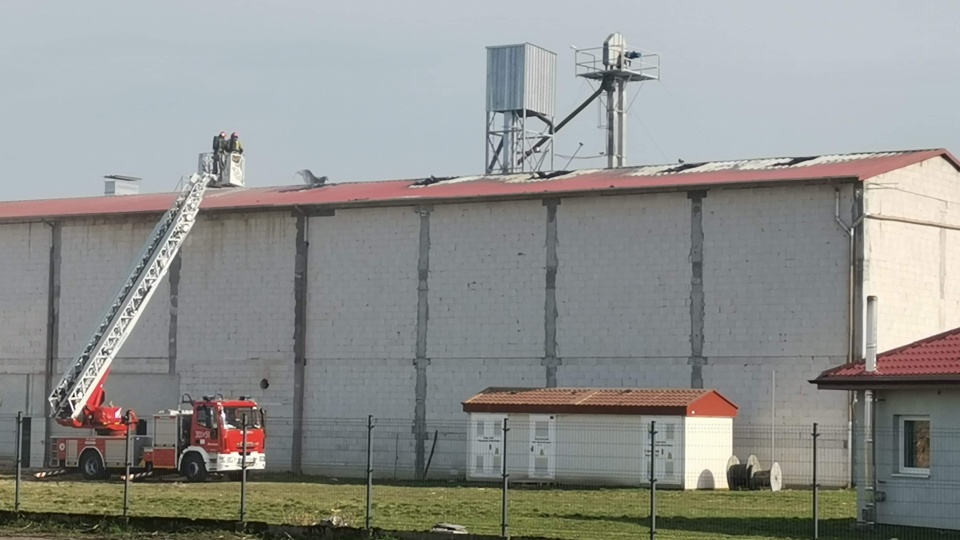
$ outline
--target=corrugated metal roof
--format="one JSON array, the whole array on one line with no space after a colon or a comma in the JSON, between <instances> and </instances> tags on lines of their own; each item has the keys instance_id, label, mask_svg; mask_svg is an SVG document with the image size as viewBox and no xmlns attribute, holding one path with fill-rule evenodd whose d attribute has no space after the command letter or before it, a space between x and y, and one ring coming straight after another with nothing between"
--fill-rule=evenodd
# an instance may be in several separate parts
<instances>
[{"instance_id":1,"label":"corrugated metal roof","mask_svg":"<svg viewBox=\"0 0 960 540\"><path fill-rule=\"evenodd\" d=\"M432 202L452 202L480 198L526 198L607 192L620 192L814 180L837 179L866 180L872 177L938 156L943 157L960 170L960 164L948 151L940 149L821 156L810 158L776 158L691 164L677 164L614 169L596 169L546 174L523 174L419 179L331 184L319 187L291 186L260 188L224 188L211 190L202 205L202 210L249 210L317 206L336 207L413 204ZM0 221L164 212L173 201L174 193L0 202Z\"/></svg>"},{"instance_id":2,"label":"corrugated metal roof","mask_svg":"<svg viewBox=\"0 0 960 540\"><path fill-rule=\"evenodd\" d=\"M714 390L698 389L578 388L506 388L490 387L463 402L463 411L468 412L560 413L595 414L658 414L735 417L738 407Z\"/></svg>"},{"instance_id":3,"label":"corrugated metal roof","mask_svg":"<svg viewBox=\"0 0 960 540\"><path fill-rule=\"evenodd\" d=\"M868 385L873 382L901 382L908 383L912 381L922 382L950 380L960 382L960 327L909 344L877 355L877 368L873 373L866 372L864 362L842 365L823 372L813 383L825 386L836 384L847 384Z\"/></svg>"}]
</instances>

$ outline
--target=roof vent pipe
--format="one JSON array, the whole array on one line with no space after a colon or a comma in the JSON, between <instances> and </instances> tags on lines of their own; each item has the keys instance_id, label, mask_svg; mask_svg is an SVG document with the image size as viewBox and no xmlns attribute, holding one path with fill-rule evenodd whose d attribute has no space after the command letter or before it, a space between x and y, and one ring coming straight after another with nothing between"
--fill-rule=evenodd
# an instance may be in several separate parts
<instances>
[{"instance_id":1,"label":"roof vent pipe","mask_svg":"<svg viewBox=\"0 0 960 540\"><path fill-rule=\"evenodd\" d=\"M877 308L877 296L868 296L867 301L867 337L866 350L865 371L871 373L876 371L877 349L877 329L878 325Z\"/></svg>"},{"instance_id":2,"label":"roof vent pipe","mask_svg":"<svg viewBox=\"0 0 960 540\"><path fill-rule=\"evenodd\" d=\"M142 178L122 175L105 175L104 192L104 196L129 195L135 195L140 193L140 182Z\"/></svg>"}]
</instances>

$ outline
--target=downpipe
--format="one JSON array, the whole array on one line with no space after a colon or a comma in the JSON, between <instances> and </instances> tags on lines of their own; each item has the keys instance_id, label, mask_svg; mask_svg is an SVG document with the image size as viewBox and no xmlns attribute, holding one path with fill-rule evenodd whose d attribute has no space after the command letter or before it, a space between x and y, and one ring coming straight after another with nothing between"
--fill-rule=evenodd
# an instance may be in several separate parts
<instances>
[{"instance_id":1,"label":"downpipe","mask_svg":"<svg viewBox=\"0 0 960 540\"><path fill-rule=\"evenodd\" d=\"M867 389L864 393L863 448L864 494L865 494L861 509L861 522L871 525L875 522L876 502L876 479L874 463L875 420L875 398L873 390ZM877 296L868 296L867 301L867 330L865 372L871 374L876 372L878 316L877 302Z\"/></svg>"},{"instance_id":2,"label":"downpipe","mask_svg":"<svg viewBox=\"0 0 960 540\"><path fill-rule=\"evenodd\" d=\"M848 344L847 363L853 363L856 349L855 315L856 307L856 281L855 277L856 259L856 238L855 231L863 219L862 215L851 224L846 224L840 216L840 188L834 185L835 195L835 204L834 213L835 221L848 237ZM857 398L856 393L848 390L847 401L847 432L846 436L847 448L847 464L849 473L848 488L855 483L853 444L854 440L853 423Z\"/></svg>"}]
</instances>

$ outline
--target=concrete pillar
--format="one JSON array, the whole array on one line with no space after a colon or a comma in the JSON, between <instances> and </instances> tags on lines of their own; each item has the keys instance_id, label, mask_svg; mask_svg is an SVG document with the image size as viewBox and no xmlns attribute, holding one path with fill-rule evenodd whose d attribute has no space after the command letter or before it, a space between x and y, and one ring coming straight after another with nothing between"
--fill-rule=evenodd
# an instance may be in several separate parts
<instances>
[{"instance_id":1,"label":"concrete pillar","mask_svg":"<svg viewBox=\"0 0 960 540\"><path fill-rule=\"evenodd\" d=\"M306 303L307 299L308 239L309 217L303 214L295 213L296 219L296 245L294 285L295 310L294 321L294 382L293 421L291 453L291 469L298 474L302 473L304 407L305 391L306 337Z\"/></svg>"},{"instance_id":2,"label":"concrete pillar","mask_svg":"<svg viewBox=\"0 0 960 540\"><path fill-rule=\"evenodd\" d=\"M51 226L51 242L49 262L48 307L47 321L44 388L45 388L44 402L45 420L45 439L48 440L52 432L52 423L50 406L47 398L52 391L54 380L58 372L59 340L59 319L61 284L61 269L62 225L58 222L53 222ZM44 465L48 462L51 456L48 444L44 444Z\"/></svg>"},{"instance_id":3,"label":"concrete pillar","mask_svg":"<svg viewBox=\"0 0 960 540\"><path fill-rule=\"evenodd\" d=\"M562 363L561 359L557 357L557 326L558 313L556 301L556 279L558 268L558 259L557 248L558 244L557 225L557 208L560 203L559 199L543 200L543 205L547 208L546 231L546 266L544 320L545 337L544 344L544 357L541 363L546 369L546 381L545 386L549 388L557 386L557 369Z\"/></svg>"},{"instance_id":4,"label":"concrete pillar","mask_svg":"<svg viewBox=\"0 0 960 540\"><path fill-rule=\"evenodd\" d=\"M690 334L691 354L688 362L691 367L691 388L704 388L702 366L708 362L703 356L705 313L705 302L703 282L704 238L702 212L703 200L706 196L706 191L688 192L688 198L691 202L691 227L690 254L691 268L690 321L691 325Z\"/></svg>"},{"instance_id":5,"label":"concrete pillar","mask_svg":"<svg viewBox=\"0 0 960 540\"><path fill-rule=\"evenodd\" d=\"M415 470L416 478L422 479L425 471L425 451L427 436L426 403L427 393L427 367L431 364L427 354L427 333L429 317L428 301L429 297L428 279L429 275L430 227L430 215L433 209L429 205L416 208L420 218L419 242L418 251L418 292L416 338L416 356L413 363L416 371L414 424L415 448Z\"/></svg>"}]
</instances>

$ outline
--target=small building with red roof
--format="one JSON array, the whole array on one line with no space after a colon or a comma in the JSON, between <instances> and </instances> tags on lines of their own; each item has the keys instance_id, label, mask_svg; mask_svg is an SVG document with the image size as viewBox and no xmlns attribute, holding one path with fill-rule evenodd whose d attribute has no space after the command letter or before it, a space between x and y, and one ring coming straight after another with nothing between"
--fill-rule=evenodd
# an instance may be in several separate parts
<instances>
[{"instance_id":1,"label":"small building with red roof","mask_svg":"<svg viewBox=\"0 0 960 540\"><path fill-rule=\"evenodd\" d=\"M960 530L960 425L960 328L955 328L878 354L874 365L868 360L844 364L825 371L811 381L821 390L856 391L859 400L854 427L857 441L866 440L859 448L872 454L861 459L860 463L873 463L859 472L859 491L861 520L884 524ZM866 399L874 405L865 411ZM870 439L874 448L870 453Z\"/></svg>"},{"instance_id":2,"label":"small building with red roof","mask_svg":"<svg viewBox=\"0 0 960 540\"><path fill-rule=\"evenodd\" d=\"M463 411L469 414L467 478L473 480L492 480L501 478L504 454L510 479L585 485L641 485L649 482L651 459L651 424L654 444L653 467L658 486L679 489L727 489L727 463L733 452L733 418L737 416L738 406L713 389L569 388L491 388L486 389L463 402Z\"/></svg>"}]
</instances>

